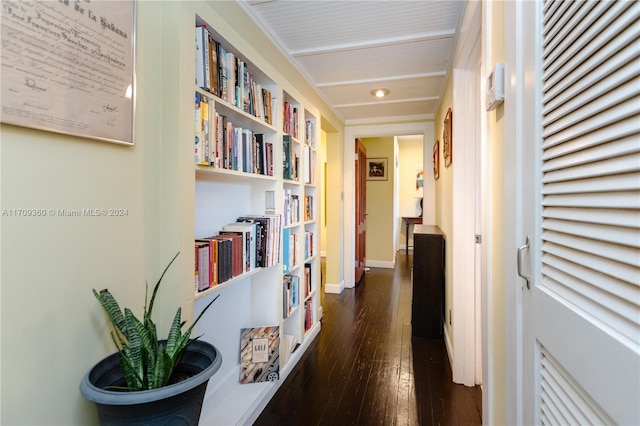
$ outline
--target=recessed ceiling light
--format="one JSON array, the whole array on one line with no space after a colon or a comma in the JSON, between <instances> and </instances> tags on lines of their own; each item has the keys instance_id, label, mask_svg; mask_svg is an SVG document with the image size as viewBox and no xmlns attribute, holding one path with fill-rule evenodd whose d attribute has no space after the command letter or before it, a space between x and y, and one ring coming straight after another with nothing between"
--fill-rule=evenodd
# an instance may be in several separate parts
<instances>
[{"instance_id":1,"label":"recessed ceiling light","mask_svg":"<svg viewBox=\"0 0 640 426\"><path fill-rule=\"evenodd\" d=\"M383 88L381 89L377 89L370 91L371 95L381 98L386 96L389 95L390 91L387 89Z\"/></svg>"}]
</instances>

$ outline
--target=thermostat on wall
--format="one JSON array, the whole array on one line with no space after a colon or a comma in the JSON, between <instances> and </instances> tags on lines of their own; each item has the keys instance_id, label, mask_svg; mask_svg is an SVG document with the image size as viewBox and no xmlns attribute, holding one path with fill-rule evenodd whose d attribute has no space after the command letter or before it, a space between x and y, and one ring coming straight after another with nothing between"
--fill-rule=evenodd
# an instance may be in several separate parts
<instances>
[{"instance_id":1,"label":"thermostat on wall","mask_svg":"<svg viewBox=\"0 0 640 426\"><path fill-rule=\"evenodd\" d=\"M497 63L493 71L487 78L486 105L487 112L494 109L504 101L504 63Z\"/></svg>"}]
</instances>

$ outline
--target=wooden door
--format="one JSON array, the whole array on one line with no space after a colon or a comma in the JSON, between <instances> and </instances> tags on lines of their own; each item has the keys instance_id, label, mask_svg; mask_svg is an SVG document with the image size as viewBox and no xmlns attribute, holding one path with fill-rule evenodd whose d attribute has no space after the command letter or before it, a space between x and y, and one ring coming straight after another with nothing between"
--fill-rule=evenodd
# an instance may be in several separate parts
<instances>
[{"instance_id":1,"label":"wooden door","mask_svg":"<svg viewBox=\"0 0 640 426\"><path fill-rule=\"evenodd\" d=\"M359 139L355 139L355 146L356 159L355 164L355 181L356 185L355 192L355 234L355 283L359 282L364 274L365 270L366 224L366 151L364 146Z\"/></svg>"}]
</instances>

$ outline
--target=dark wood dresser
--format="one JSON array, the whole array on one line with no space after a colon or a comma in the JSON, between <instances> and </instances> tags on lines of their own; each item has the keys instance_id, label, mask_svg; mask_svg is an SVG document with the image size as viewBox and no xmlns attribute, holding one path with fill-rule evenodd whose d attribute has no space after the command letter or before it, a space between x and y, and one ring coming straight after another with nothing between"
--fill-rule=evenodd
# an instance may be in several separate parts
<instances>
[{"instance_id":1,"label":"dark wood dresser","mask_svg":"<svg viewBox=\"0 0 640 426\"><path fill-rule=\"evenodd\" d=\"M414 229L413 279L412 302L412 336L432 338L439 338L443 336L445 301L445 235L437 226L429 225L416 225Z\"/></svg>"}]
</instances>

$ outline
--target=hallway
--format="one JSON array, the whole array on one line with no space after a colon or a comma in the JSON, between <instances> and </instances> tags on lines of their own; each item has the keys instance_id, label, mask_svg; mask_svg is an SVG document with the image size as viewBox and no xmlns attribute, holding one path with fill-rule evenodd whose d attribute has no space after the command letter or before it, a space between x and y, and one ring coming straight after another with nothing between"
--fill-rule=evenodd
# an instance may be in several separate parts
<instances>
[{"instance_id":1,"label":"hallway","mask_svg":"<svg viewBox=\"0 0 640 426\"><path fill-rule=\"evenodd\" d=\"M375 268L368 272L356 289L345 289L341 295L326 294L323 308L322 331L264 410L254 425L479 425L481 421L481 392L479 387L471 388L453 384L444 341L411 337L411 254L398 253L395 270Z\"/></svg>"}]
</instances>

